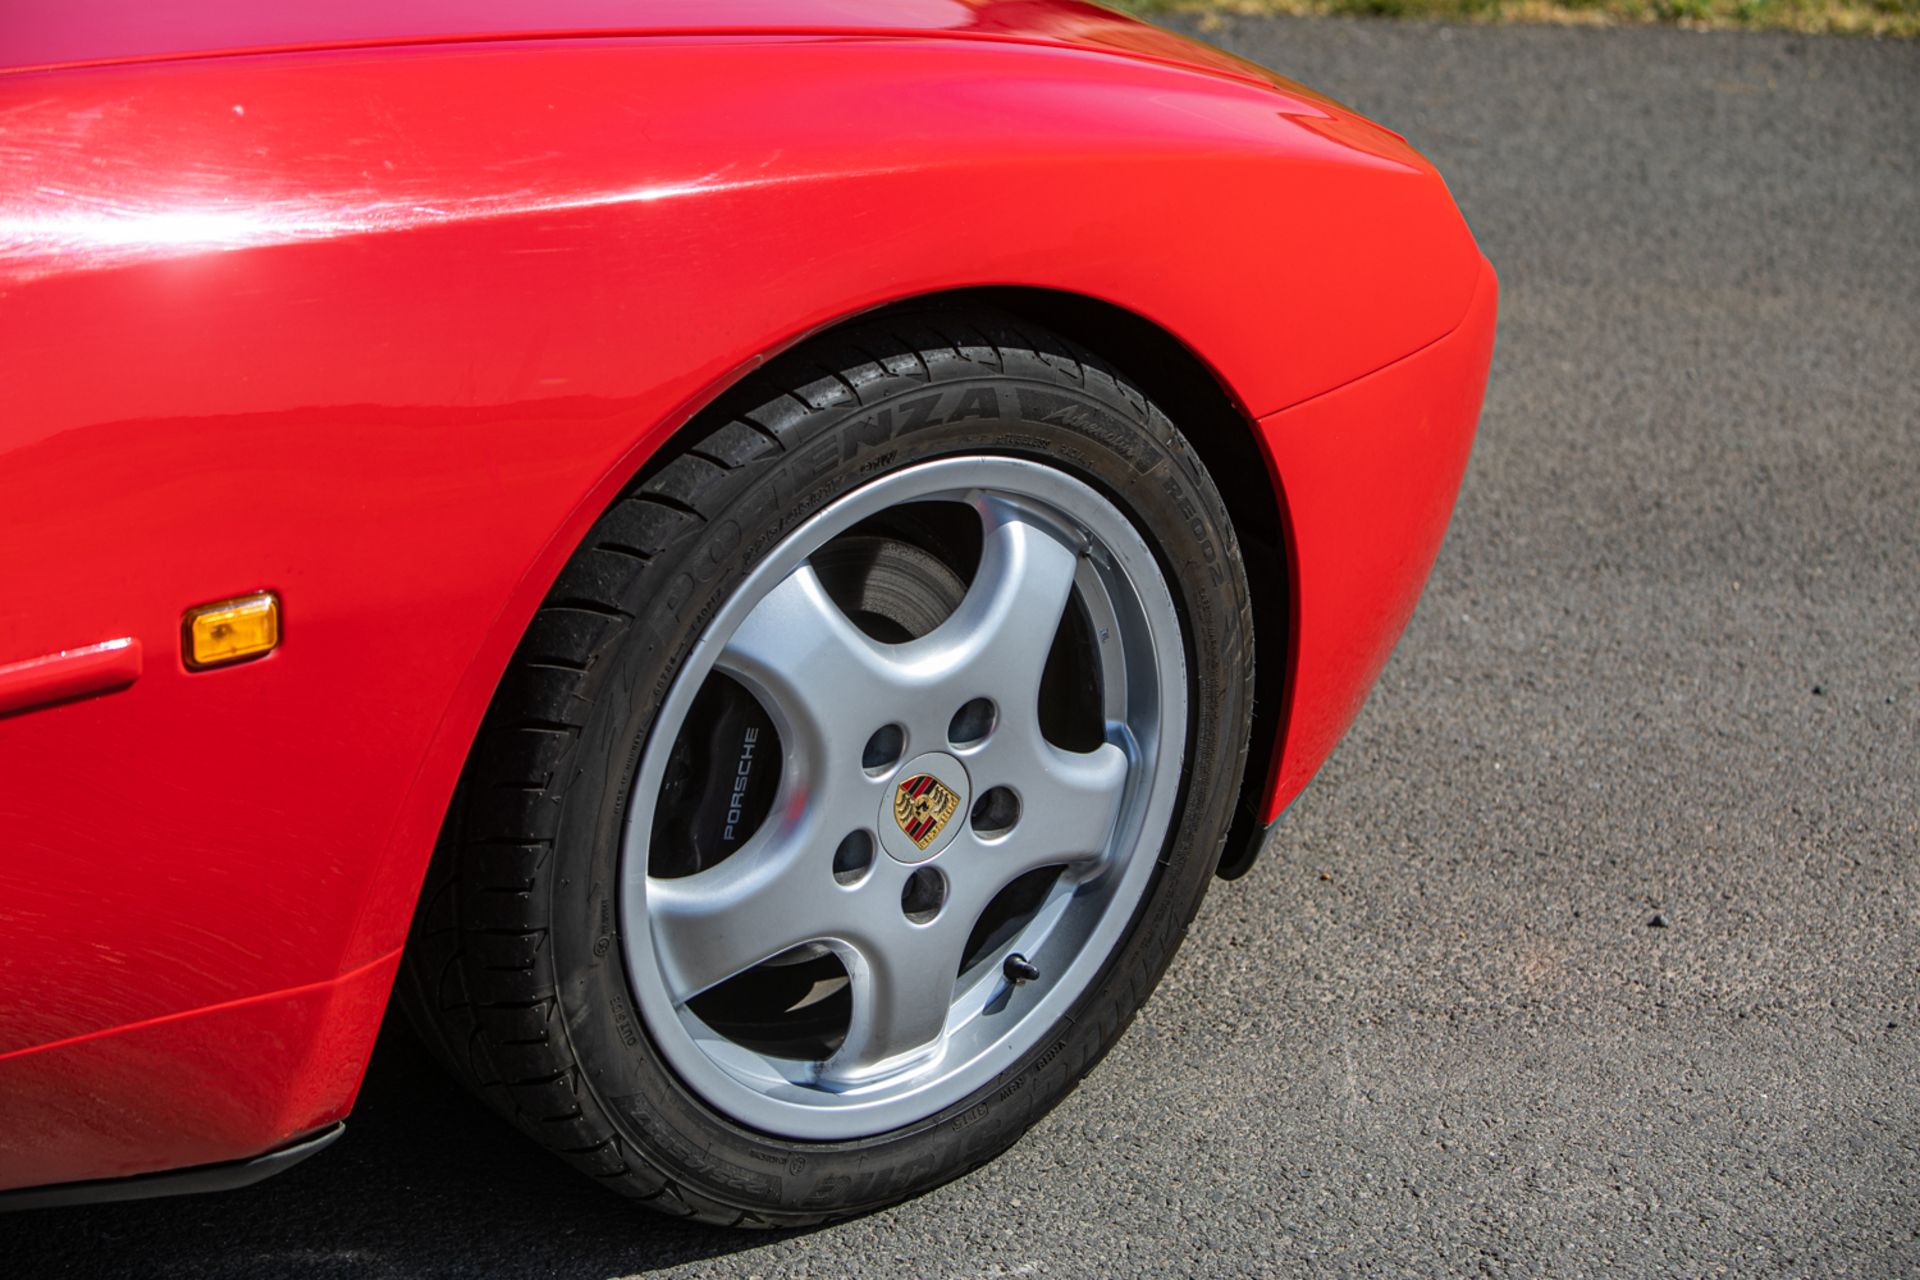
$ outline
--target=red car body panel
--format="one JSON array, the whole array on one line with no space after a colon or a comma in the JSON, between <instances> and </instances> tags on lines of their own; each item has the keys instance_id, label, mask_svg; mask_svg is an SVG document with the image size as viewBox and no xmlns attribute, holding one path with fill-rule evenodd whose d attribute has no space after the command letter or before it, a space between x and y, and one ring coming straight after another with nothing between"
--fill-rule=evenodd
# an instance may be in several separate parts
<instances>
[{"instance_id":1,"label":"red car body panel","mask_svg":"<svg viewBox=\"0 0 1920 1280\"><path fill-rule=\"evenodd\" d=\"M162 0L136 5L123 0L12 0L1 19L0 71L319 49L594 36L930 36L1006 40L1108 50L1232 74L1265 84L1277 79L1264 68L1080 0L551 0L534 8L519 0L338 0L326 5L261 5L249 0Z\"/></svg>"},{"instance_id":2,"label":"red car body panel","mask_svg":"<svg viewBox=\"0 0 1920 1280\"><path fill-rule=\"evenodd\" d=\"M1204 360L1258 434L1290 532L1288 575L1293 597L1287 709L1263 812L1271 819L1311 776L1353 716L1412 607L1443 532L1484 385L1493 321L1493 280L1436 174L1394 134L1246 65L1080 5L785 2L646 5L649 35L606 24L615 7L572 0L538 39L490 39L504 6L345 6L182 5L198 26L115 25L133 6L36 4L10 10L0 134L0 831L0 1189L247 1157L339 1118L351 1106L432 846L477 726L522 629L588 525L672 431L746 370L822 327L891 301L971 286L1025 286L1102 299L1156 323ZM230 669L188 672L180 655L184 609L265 588L283 600L283 642L269 657Z\"/></svg>"},{"instance_id":3,"label":"red car body panel","mask_svg":"<svg viewBox=\"0 0 1920 1280\"><path fill-rule=\"evenodd\" d=\"M1467 314L1453 333L1378 372L1259 421L1259 428L1276 486L1283 496L1289 532L1289 578L1293 599L1288 708L1267 794L1267 821L1304 788L1350 726L1410 617L1444 536L1478 421L1492 352L1497 305L1497 283L1491 268L1484 271Z\"/></svg>"}]
</instances>

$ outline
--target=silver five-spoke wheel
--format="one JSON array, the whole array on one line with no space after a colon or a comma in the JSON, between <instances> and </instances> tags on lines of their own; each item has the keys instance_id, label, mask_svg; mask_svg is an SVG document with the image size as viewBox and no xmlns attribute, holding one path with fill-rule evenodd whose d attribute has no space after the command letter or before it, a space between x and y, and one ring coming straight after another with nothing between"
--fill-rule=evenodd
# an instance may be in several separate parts
<instances>
[{"instance_id":1,"label":"silver five-spoke wheel","mask_svg":"<svg viewBox=\"0 0 1920 1280\"><path fill-rule=\"evenodd\" d=\"M715 1108L765 1132L808 1141L851 1138L903 1126L964 1098L1022 1058L1098 976L1148 888L1174 812L1188 723L1186 669L1177 611L1155 555L1120 509L1087 484L1039 461L964 455L897 470L836 500L776 543L710 621L674 680L637 769L620 862L622 930L629 973L649 1034L680 1079ZM719 715L741 725L719 767L687 764ZM714 836L695 851L680 809L701 801L715 809ZM692 768L721 777L688 786Z\"/></svg>"}]
</instances>

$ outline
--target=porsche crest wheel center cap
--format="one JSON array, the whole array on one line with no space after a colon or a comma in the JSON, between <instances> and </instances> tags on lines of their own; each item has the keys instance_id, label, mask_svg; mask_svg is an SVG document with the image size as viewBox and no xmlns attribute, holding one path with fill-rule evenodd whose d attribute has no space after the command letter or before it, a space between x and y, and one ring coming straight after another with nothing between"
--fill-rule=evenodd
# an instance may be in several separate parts
<instances>
[{"instance_id":1,"label":"porsche crest wheel center cap","mask_svg":"<svg viewBox=\"0 0 1920 1280\"><path fill-rule=\"evenodd\" d=\"M896 772L884 796L877 824L884 850L897 861L910 864L930 860L945 848L964 824L970 799L967 773L959 761L943 753L927 753L908 762Z\"/></svg>"}]
</instances>

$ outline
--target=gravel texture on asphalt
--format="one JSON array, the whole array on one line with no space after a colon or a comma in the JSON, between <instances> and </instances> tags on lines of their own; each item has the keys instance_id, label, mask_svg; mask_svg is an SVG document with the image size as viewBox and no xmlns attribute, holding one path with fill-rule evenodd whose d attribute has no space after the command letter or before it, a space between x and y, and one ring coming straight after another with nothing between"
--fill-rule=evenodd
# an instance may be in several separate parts
<instances>
[{"instance_id":1,"label":"gravel texture on asphalt","mask_svg":"<svg viewBox=\"0 0 1920 1280\"><path fill-rule=\"evenodd\" d=\"M1398 127L1445 172L1504 282L1500 344L1481 434L1448 542L1412 627L1351 734L1246 880L1216 888L1184 953L1132 1031L1082 1088L1004 1159L892 1212L814 1232L773 1236L691 1229L632 1210L539 1154L447 1085L401 1033L385 1037L346 1139L300 1169L245 1193L0 1218L0 1273L24 1276L765 1276L1588 1275L1920 1275L1920 279L1920 42L1637 31L1233 19L1207 35Z\"/></svg>"}]
</instances>

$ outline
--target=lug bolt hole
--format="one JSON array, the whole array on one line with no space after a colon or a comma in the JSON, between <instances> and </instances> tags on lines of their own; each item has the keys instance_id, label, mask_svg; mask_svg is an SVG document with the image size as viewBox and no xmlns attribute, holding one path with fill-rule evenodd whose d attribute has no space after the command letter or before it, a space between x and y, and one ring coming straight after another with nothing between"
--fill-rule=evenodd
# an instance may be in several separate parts
<instances>
[{"instance_id":1,"label":"lug bolt hole","mask_svg":"<svg viewBox=\"0 0 1920 1280\"><path fill-rule=\"evenodd\" d=\"M839 844L833 860L833 876L839 884L850 887L863 881L873 865L874 856L874 841L872 835L864 830L855 830L847 835Z\"/></svg>"},{"instance_id":2,"label":"lug bolt hole","mask_svg":"<svg viewBox=\"0 0 1920 1280\"><path fill-rule=\"evenodd\" d=\"M977 746L985 741L993 731L997 722L997 708L989 698L976 698L961 706L951 720L948 733L949 744L956 749L964 749Z\"/></svg>"},{"instance_id":3,"label":"lug bolt hole","mask_svg":"<svg viewBox=\"0 0 1920 1280\"><path fill-rule=\"evenodd\" d=\"M870 775L879 776L898 764L904 751L905 743L905 730L897 724L889 724L875 731L869 739L863 751L862 766Z\"/></svg>"},{"instance_id":4,"label":"lug bolt hole","mask_svg":"<svg viewBox=\"0 0 1920 1280\"><path fill-rule=\"evenodd\" d=\"M902 910L907 919L914 924L922 925L930 923L939 915L947 896L947 884L940 872L931 867L922 867L915 870L908 879L902 891Z\"/></svg>"},{"instance_id":5,"label":"lug bolt hole","mask_svg":"<svg viewBox=\"0 0 1920 1280\"><path fill-rule=\"evenodd\" d=\"M1020 803L1014 792L1006 787L994 787L981 794L976 800L971 811L970 820L974 832L982 838L993 838L1004 835L1016 825L1020 817Z\"/></svg>"}]
</instances>

